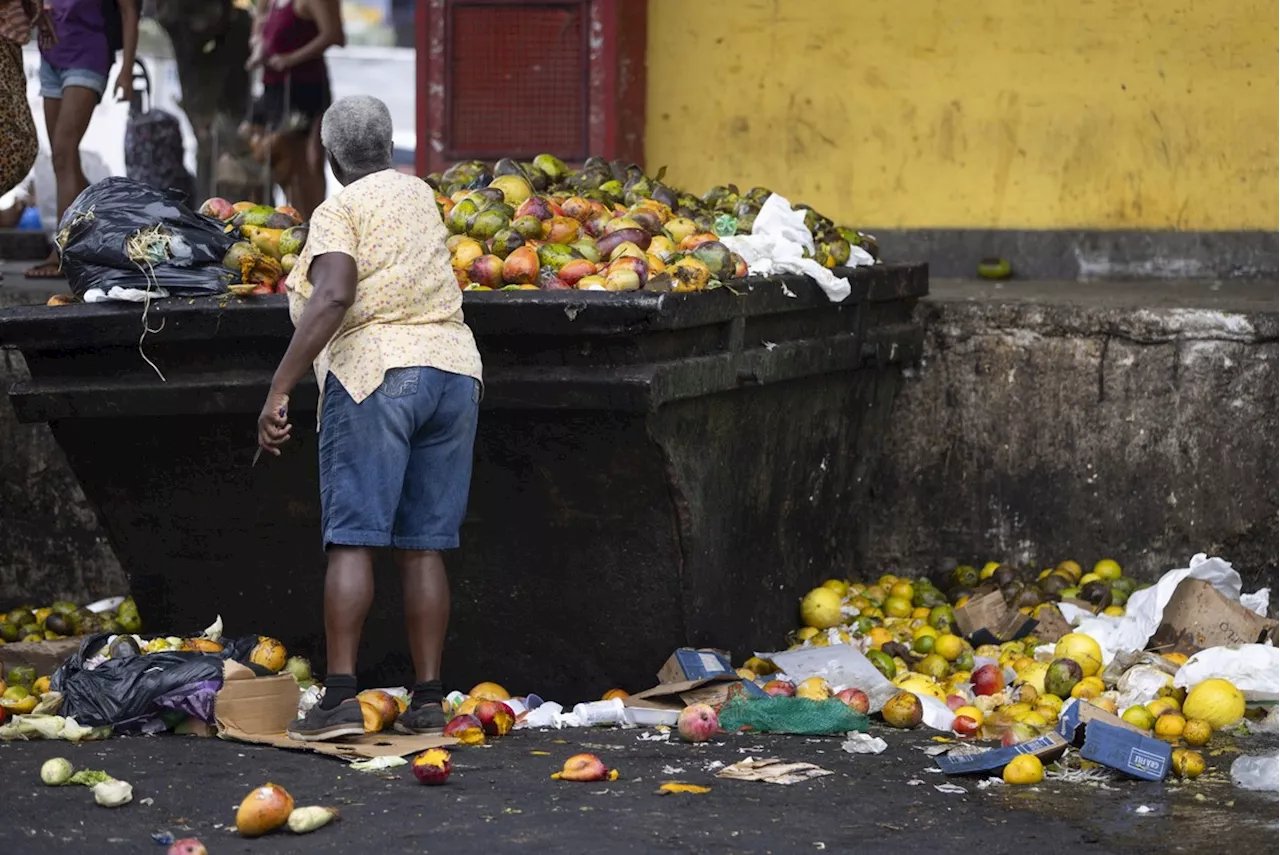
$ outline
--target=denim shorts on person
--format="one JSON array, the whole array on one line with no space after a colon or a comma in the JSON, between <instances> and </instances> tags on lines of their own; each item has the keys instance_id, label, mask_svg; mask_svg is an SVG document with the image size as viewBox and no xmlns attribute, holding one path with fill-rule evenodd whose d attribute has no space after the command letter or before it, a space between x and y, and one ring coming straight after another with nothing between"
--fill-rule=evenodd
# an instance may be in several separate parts
<instances>
[{"instance_id":1,"label":"denim shorts on person","mask_svg":"<svg viewBox=\"0 0 1280 855\"><path fill-rule=\"evenodd\" d=\"M52 65L42 57L38 75L41 98L62 99L65 86L78 86L92 90L101 98L107 87L107 77L91 69L77 68L59 68Z\"/></svg>"},{"instance_id":2,"label":"denim shorts on person","mask_svg":"<svg viewBox=\"0 0 1280 855\"><path fill-rule=\"evenodd\" d=\"M476 379L427 367L388 369L380 388L358 405L332 373L326 377L320 424L319 447L323 542L326 549L331 545L398 548L408 550L443 550L456 548L468 498L481 387Z\"/></svg>"}]
</instances>

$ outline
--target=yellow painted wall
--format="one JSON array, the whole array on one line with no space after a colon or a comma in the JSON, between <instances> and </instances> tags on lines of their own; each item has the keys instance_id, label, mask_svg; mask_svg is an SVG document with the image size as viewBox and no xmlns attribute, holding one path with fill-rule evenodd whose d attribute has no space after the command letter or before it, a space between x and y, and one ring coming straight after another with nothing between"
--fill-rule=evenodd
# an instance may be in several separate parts
<instances>
[{"instance_id":1,"label":"yellow painted wall","mask_svg":"<svg viewBox=\"0 0 1280 855\"><path fill-rule=\"evenodd\" d=\"M1277 1L1264 0L983 0L650 0L646 161L651 171L666 163L671 181L694 192L720 182L766 186L851 224L891 227L1128 228L1202 230L1277 229Z\"/></svg>"}]
</instances>

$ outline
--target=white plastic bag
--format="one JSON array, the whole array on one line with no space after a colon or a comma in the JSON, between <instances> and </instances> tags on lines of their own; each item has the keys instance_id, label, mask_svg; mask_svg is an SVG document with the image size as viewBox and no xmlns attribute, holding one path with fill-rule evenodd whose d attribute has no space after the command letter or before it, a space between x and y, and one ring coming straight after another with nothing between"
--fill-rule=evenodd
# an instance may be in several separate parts
<instances>
[{"instance_id":1,"label":"white plastic bag","mask_svg":"<svg viewBox=\"0 0 1280 855\"><path fill-rule=\"evenodd\" d=\"M1280 792L1280 757L1273 755L1242 756L1236 759L1231 766L1231 777L1234 785L1250 790Z\"/></svg>"},{"instance_id":2,"label":"white plastic bag","mask_svg":"<svg viewBox=\"0 0 1280 855\"><path fill-rule=\"evenodd\" d=\"M1180 668L1174 678L1174 685L1189 689L1208 678L1219 678L1227 680L1244 694L1248 701L1273 701L1280 697L1280 649L1269 645L1251 644L1238 646L1209 648L1196 653Z\"/></svg>"}]
</instances>

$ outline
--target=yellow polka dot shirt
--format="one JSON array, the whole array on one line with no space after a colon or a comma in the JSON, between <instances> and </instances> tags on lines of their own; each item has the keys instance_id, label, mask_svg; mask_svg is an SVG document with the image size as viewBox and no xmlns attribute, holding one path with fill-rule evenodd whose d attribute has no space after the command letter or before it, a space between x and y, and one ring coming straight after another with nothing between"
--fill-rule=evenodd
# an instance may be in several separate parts
<instances>
[{"instance_id":1,"label":"yellow polka dot shirt","mask_svg":"<svg viewBox=\"0 0 1280 855\"><path fill-rule=\"evenodd\" d=\"M357 180L318 206L310 222L307 243L287 281L291 319L296 324L313 290L307 274L313 258L336 251L354 258L359 277L355 299L336 334L313 364L322 397L327 374L331 372L358 404L378 389L388 368L425 366L482 380L482 364L472 333L463 318L461 292L450 265L450 254L445 244L448 234L438 211L432 188L419 178L388 169Z\"/></svg>"}]
</instances>

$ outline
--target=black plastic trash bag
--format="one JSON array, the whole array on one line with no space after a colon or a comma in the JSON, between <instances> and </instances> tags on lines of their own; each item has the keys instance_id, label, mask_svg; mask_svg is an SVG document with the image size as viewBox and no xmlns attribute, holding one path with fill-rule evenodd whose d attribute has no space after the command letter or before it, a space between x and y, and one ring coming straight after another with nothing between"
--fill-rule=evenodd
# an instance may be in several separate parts
<instances>
[{"instance_id":1,"label":"black plastic trash bag","mask_svg":"<svg viewBox=\"0 0 1280 855\"><path fill-rule=\"evenodd\" d=\"M124 177L111 177L87 187L64 213L55 238L61 254L63 269L75 294L81 297L92 288L107 294L115 287L145 291L158 287L175 296L201 296L225 293L228 285L238 279L237 274L222 267L222 261L237 238L225 232L223 222L195 213L183 203L181 194L170 190L160 190Z\"/></svg>"},{"instance_id":2,"label":"black plastic trash bag","mask_svg":"<svg viewBox=\"0 0 1280 855\"><path fill-rule=\"evenodd\" d=\"M81 725L96 727L110 725L121 731L151 730L175 711L210 723L214 722L214 697L223 685L224 660L233 659L247 664L249 654L259 640L254 635L226 644L220 653L169 651L106 660L90 671L84 664L101 651L112 634L103 633L87 637L78 650L57 669L50 681L51 690L62 694L63 700L59 714L74 718ZM250 665L257 673L266 673L263 669Z\"/></svg>"}]
</instances>

